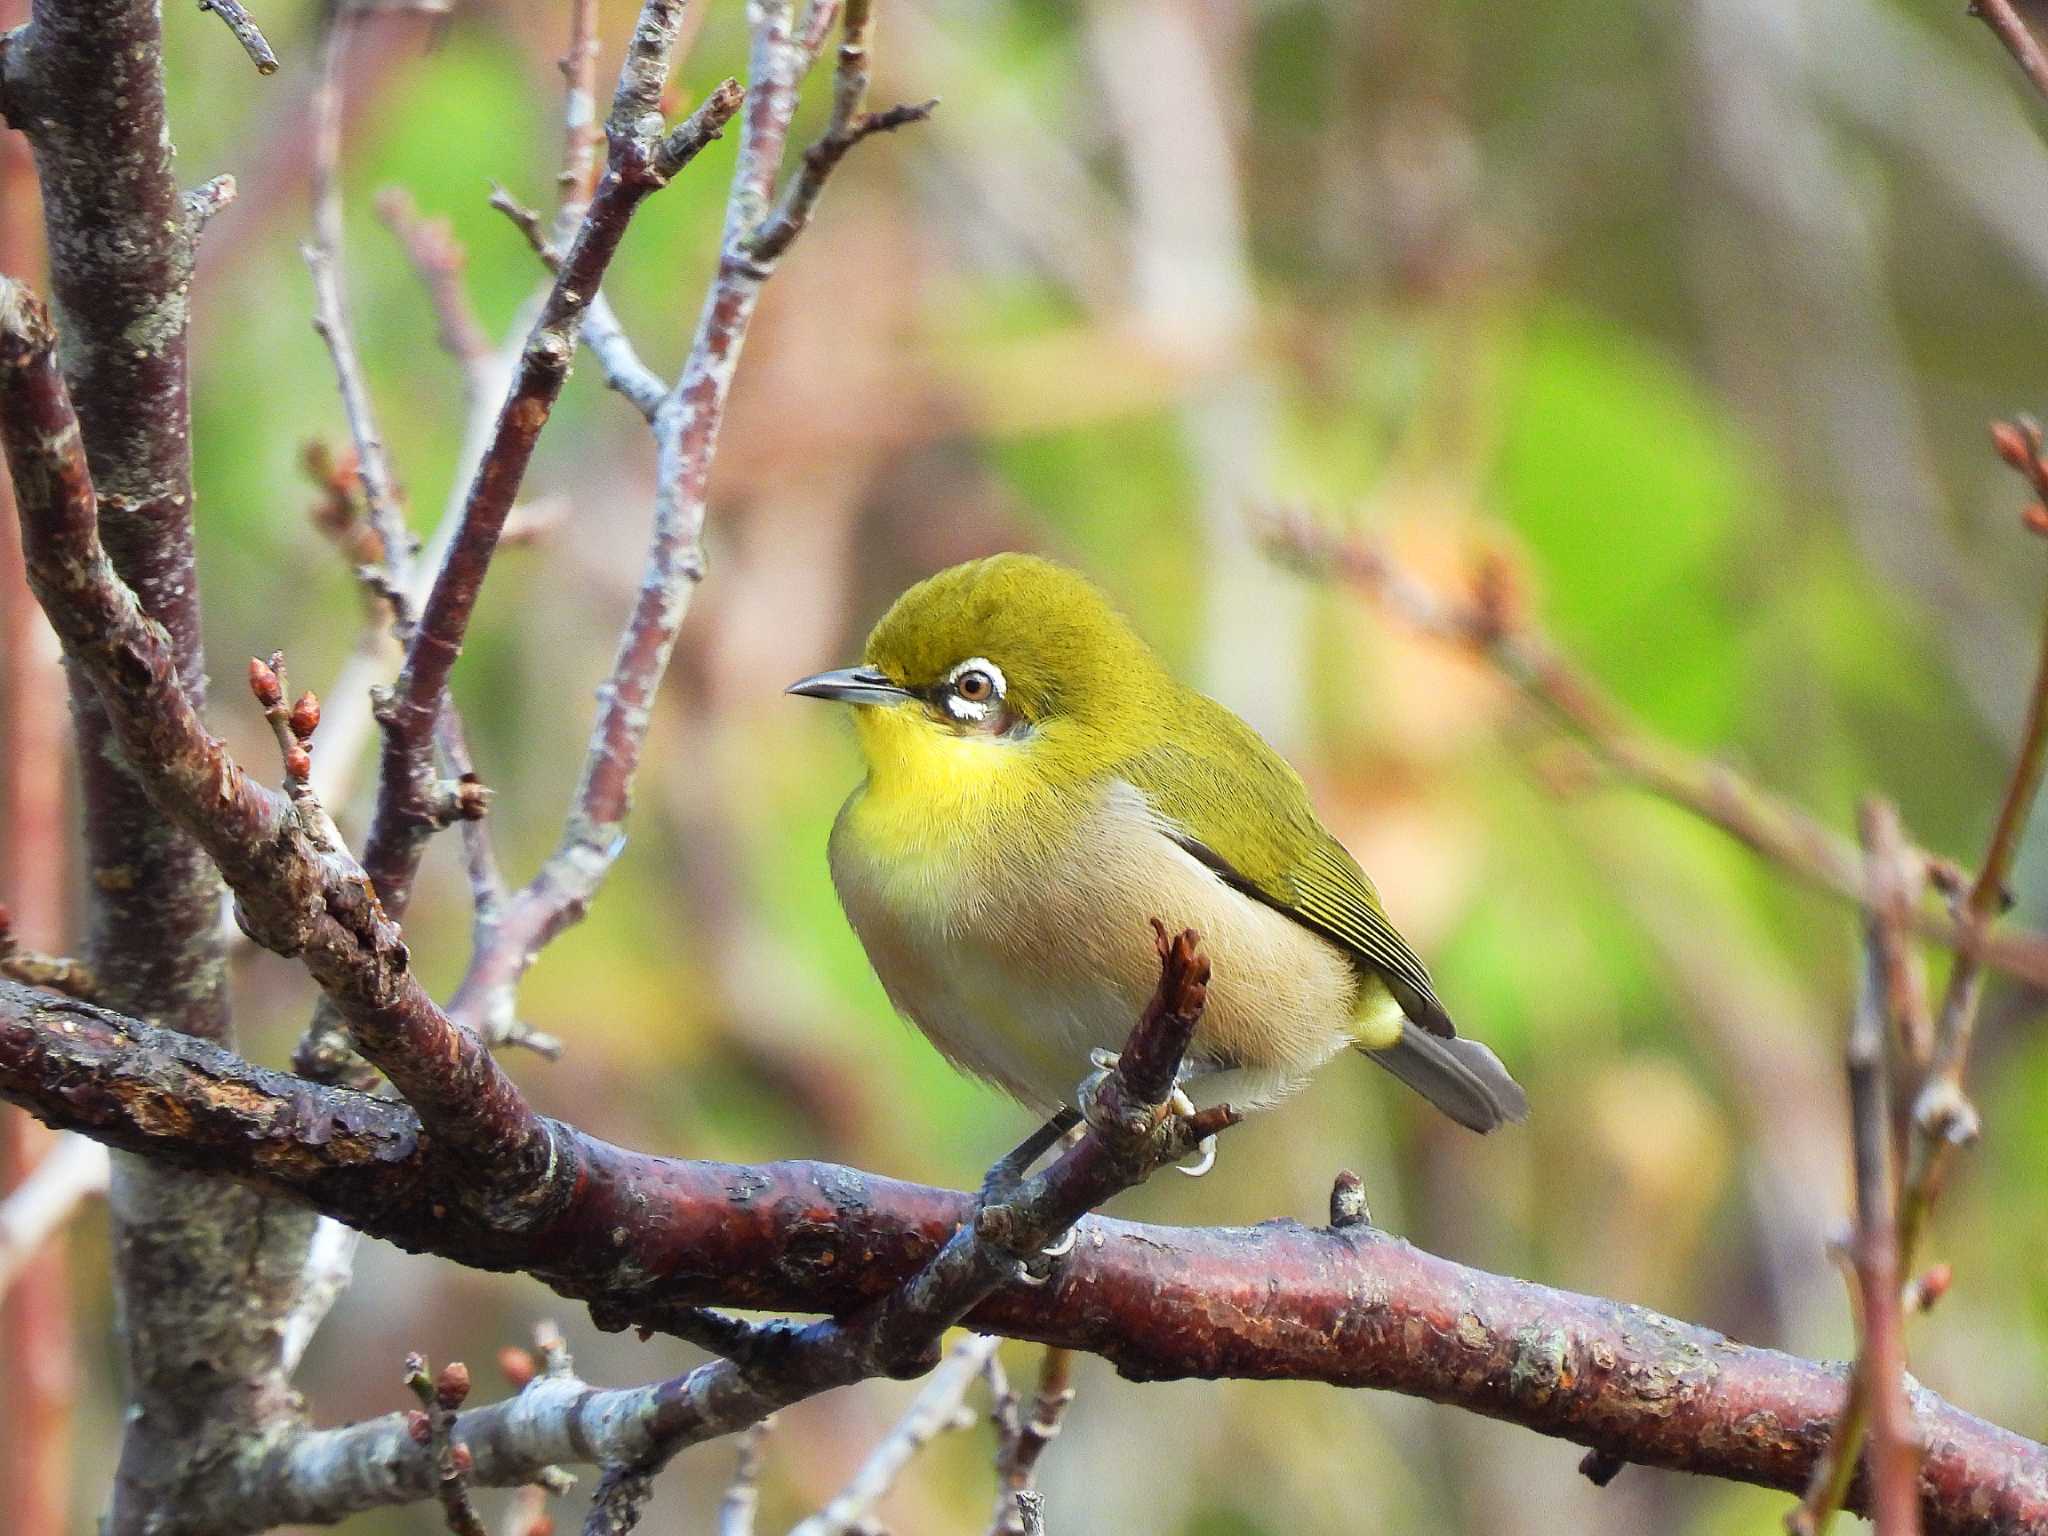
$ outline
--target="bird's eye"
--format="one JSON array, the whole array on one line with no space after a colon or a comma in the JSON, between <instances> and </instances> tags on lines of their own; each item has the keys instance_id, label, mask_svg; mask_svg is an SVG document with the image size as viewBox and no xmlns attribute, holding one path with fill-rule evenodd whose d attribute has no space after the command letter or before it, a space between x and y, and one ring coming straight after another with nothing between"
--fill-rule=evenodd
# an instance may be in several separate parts
<instances>
[{"instance_id":1,"label":"bird's eye","mask_svg":"<svg viewBox=\"0 0 2048 1536\"><path fill-rule=\"evenodd\" d=\"M994 681L987 672L976 670L967 670L954 680L954 689L959 697L969 702L978 703L987 701L993 697L996 690Z\"/></svg>"}]
</instances>

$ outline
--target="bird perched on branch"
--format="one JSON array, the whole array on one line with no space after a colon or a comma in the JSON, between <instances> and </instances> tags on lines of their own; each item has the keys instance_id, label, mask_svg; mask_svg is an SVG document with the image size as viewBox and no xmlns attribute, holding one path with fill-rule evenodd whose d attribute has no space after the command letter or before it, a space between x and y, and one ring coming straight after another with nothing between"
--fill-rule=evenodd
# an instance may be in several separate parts
<instances>
[{"instance_id":1,"label":"bird perched on branch","mask_svg":"<svg viewBox=\"0 0 2048 1536\"><path fill-rule=\"evenodd\" d=\"M1388 920L1370 880L1316 817L1301 779L1251 728L1224 707L1178 682L1099 589L1075 572L1036 557L1007 553L947 569L905 592L870 633L862 664L798 680L788 692L851 704L868 775L842 808L829 841L838 896L892 1002L954 1063L1047 1112L1069 1104L1093 1053L1120 1045L1158 980L1153 922L1196 929L1214 969L1206 1007L1187 1056L1185 1089L1198 1101L1251 1108L1284 1095L1347 1045L1362 1051L1459 1123L1482 1132L1526 1115L1525 1095L1489 1048L1458 1036L1421 960Z\"/></svg>"}]
</instances>

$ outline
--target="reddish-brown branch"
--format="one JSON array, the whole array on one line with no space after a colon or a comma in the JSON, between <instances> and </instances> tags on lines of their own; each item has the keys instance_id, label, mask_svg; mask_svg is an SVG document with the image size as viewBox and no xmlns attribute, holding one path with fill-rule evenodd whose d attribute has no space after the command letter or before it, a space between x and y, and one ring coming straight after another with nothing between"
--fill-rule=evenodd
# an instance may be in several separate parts
<instances>
[{"instance_id":1,"label":"reddish-brown branch","mask_svg":"<svg viewBox=\"0 0 2048 1536\"><path fill-rule=\"evenodd\" d=\"M707 1304L852 1314L926 1264L972 1211L973 1197L810 1162L745 1167L637 1155L562 1127L558 1143L569 1197L543 1221L497 1222L459 1197L472 1173L403 1106L257 1069L215 1048L66 1000L0 982L0 1096L120 1147L182 1166L253 1179L400 1245L485 1269L523 1269L620 1323ZM1318 1230L1283 1221L1247 1230L1172 1230L1095 1216L1046 1285L1005 1284L966 1316L970 1327L1101 1354L1134 1379L1193 1377L1297 1378L1402 1391L1503 1419L1635 1461L1796 1490L1804 1486L1843 1402L1845 1371L1752 1346L1641 1309L1469 1269L1363 1225ZM1929 1532L2006 1535L2048 1528L2048 1449L1977 1419L1917 1387L1909 1400L1922 1443L1921 1504Z\"/></svg>"},{"instance_id":2,"label":"reddish-brown branch","mask_svg":"<svg viewBox=\"0 0 2048 1536\"><path fill-rule=\"evenodd\" d=\"M1186 1153L1206 1134L1236 1122L1227 1106L1185 1118L1170 1111L1167 1102L1206 1000L1209 967L1191 930L1172 937L1155 921L1161 970L1154 997L1133 1027L1116 1066L1096 1073L1079 1090L1087 1130L1039 1175L1026 1172L1044 1146L1036 1134L996 1165L975 1208L915 1270L851 1313L795 1329L755 1331L722 1358L662 1387L651 1453L608 1469L585 1526L586 1536L621 1536L635 1527L651 1476L678 1450L755 1423L803 1398L877 1375L918 1376L938 1364L943 1333L1000 1286L1025 1274L1025 1265L1093 1209Z\"/></svg>"},{"instance_id":3,"label":"reddish-brown branch","mask_svg":"<svg viewBox=\"0 0 2048 1536\"><path fill-rule=\"evenodd\" d=\"M411 973L408 949L359 868L300 804L253 781L207 728L179 680L163 631L144 616L100 545L93 485L56 362L49 319L22 285L0 278L0 430L18 502L30 582L79 673L94 689L126 760L145 768L153 809L202 843L236 895L238 917L254 938L280 954L300 956L345 1018L358 1048L391 1079L439 1136L472 1159L474 1199L547 1197L534 1178L553 1163L549 1132L475 1038L452 1025Z\"/></svg>"}]
</instances>

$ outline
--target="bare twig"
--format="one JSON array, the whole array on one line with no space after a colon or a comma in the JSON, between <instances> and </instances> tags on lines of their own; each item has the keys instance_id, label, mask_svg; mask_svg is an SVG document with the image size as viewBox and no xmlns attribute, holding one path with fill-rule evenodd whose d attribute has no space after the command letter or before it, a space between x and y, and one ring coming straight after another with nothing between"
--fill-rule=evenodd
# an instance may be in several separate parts
<instances>
[{"instance_id":1,"label":"bare twig","mask_svg":"<svg viewBox=\"0 0 2048 1536\"><path fill-rule=\"evenodd\" d=\"M405 1361L405 1383L421 1405L407 1420L413 1440L424 1443L433 1459L437 1498L452 1536L490 1536L470 1497L470 1481L475 1461L467 1445L457 1437L458 1411L467 1399L471 1384L467 1368L458 1362L446 1366L437 1376L430 1376L423 1356L414 1352Z\"/></svg>"},{"instance_id":2,"label":"bare twig","mask_svg":"<svg viewBox=\"0 0 2048 1536\"><path fill-rule=\"evenodd\" d=\"M199 0L199 9L203 12L211 11L221 17L250 58L260 74L268 76L279 69L279 61L252 16L238 0Z\"/></svg>"},{"instance_id":3,"label":"bare twig","mask_svg":"<svg viewBox=\"0 0 2048 1536\"><path fill-rule=\"evenodd\" d=\"M405 608L405 575L416 548L375 417L349 322L346 285L341 266L343 229L340 178L342 102L340 80L359 10L347 4L333 6L322 46L318 82L312 98L312 234L302 253L313 279L315 328L330 353L357 456L357 469L369 524L380 546L376 559L364 576L391 607L401 627L411 622Z\"/></svg>"},{"instance_id":4,"label":"bare twig","mask_svg":"<svg viewBox=\"0 0 2048 1536\"><path fill-rule=\"evenodd\" d=\"M435 314L441 346L462 366L465 398L473 410L487 398L495 375L493 360L497 350L472 307L462 276L467 258L447 219L421 216L409 192L393 186L377 193L374 211L398 241L426 289Z\"/></svg>"},{"instance_id":5,"label":"bare twig","mask_svg":"<svg viewBox=\"0 0 2048 1536\"><path fill-rule=\"evenodd\" d=\"M2048 767L2048 613L2044 613L2039 650L2016 755L1978 874L1963 899L1956 919L1959 937L1935 1025L1932 1061L1912 1106L1916 1133L1909 1158L1900 1213L1900 1250L1905 1267L1912 1266L1930 1209L1956 1150L1976 1139L1981 1124L1964 1084L1987 962L1995 964L1992 927L2009 902L2007 882ZM2025 479L2037 497L2048 498L2048 465L2039 428L2030 421L1995 426L1994 443L2002 458Z\"/></svg>"},{"instance_id":6,"label":"bare twig","mask_svg":"<svg viewBox=\"0 0 2048 1536\"><path fill-rule=\"evenodd\" d=\"M1864 895L1861 861L1854 847L1802 809L1747 780L1731 767L1694 756L1649 734L1513 609L1504 572L1497 566L1481 569L1475 598L1446 598L1404 570L1377 543L1362 537L1344 537L1298 516L1276 519L1268 532L1272 549L1312 573L1329 573L1375 600L1415 631L1484 658L1533 703L1587 745L1607 766L1645 790L1713 824L1765 858L1818 888L1860 903ZM1973 945L1980 963L2048 988L2048 936L2010 931L1968 935L1966 922L1944 911L1915 908L1910 925L1917 936L1957 949ZM1962 878L1951 863L1922 855L1928 881L1939 889L1960 889Z\"/></svg>"},{"instance_id":7,"label":"bare twig","mask_svg":"<svg viewBox=\"0 0 2048 1536\"><path fill-rule=\"evenodd\" d=\"M1860 1343L1846 1401L1827 1455L1817 1467L1806 1497L1785 1521L1793 1536L1819 1536L1843 1506L1867 1440L1873 1511L1879 1536L1918 1536L1917 1439L1906 1403L1895 1126L1889 1103L1895 1045L1908 1031L1901 1026L1914 1003L1904 979L1911 966L1903 923L1908 859L1896 812L1888 803L1871 799L1859 811L1859 834L1868 869L1864 976L1847 1045L1857 1213L1848 1251L1853 1270Z\"/></svg>"},{"instance_id":8,"label":"bare twig","mask_svg":"<svg viewBox=\"0 0 2048 1536\"><path fill-rule=\"evenodd\" d=\"M607 168L525 344L517 372L410 641L404 666L380 714L384 737L377 808L362 859L387 910L402 915L426 839L435 829L432 760L433 734L445 699L448 677L536 442L564 383L581 321L639 203L673 176L740 109L741 93L735 82L725 81L676 131L659 134L659 98L679 24L680 0L647 0L629 47L612 108Z\"/></svg>"},{"instance_id":9,"label":"bare twig","mask_svg":"<svg viewBox=\"0 0 2048 1536\"><path fill-rule=\"evenodd\" d=\"M1075 1395L1071 1382L1073 1351L1050 1345L1045 1352L1036 1389L1028 1414L1022 1410L1021 1399L1005 1385L998 1389L992 1411L997 1430L997 1498L989 1536L1022 1536L1027 1528L1028 1495L1033 1493L1038 1462L1060 1430L1062 1420Z\"/></svg>"},{"instance_id":10,"label":"bare twig","mask_svg":"<svg viewBox=\"0 0 2048 1536\"><path fill-rule=\"evenodd\" d=\"M72 958L47 954L20 946L14 937L11 914L6 906L0 904L0 973L26 985L49 988L88 1001L95 1001L95 982L90 969L84 962Z\"/></svg>"},{"instance_id":11,"label":"bare twig","mask_svg":"<svg viewBox=\"0 0 2048 1536\"><path fill-rule=\"evenodd\" d=\"M642 361L605 295L599 292L583 319L582 337L603 370L608 386L626 398L651 424L668 392L668 384ZM540 213L517 200L504 187L494 186L488 202L514 225L550 272L558 270L562 254L554 245Z\"/></svg>"},{"instance_id":12,"label":"bare twig","mask_svg":"<svg viewBox=\"0 0 2048 1536\"><path fill-rule=\"evenodd\" d=\"M488 1032L512 1017L516 984L546 944L582 916L620 851L654 698L704 567L702 540L711 466L733 378L762 286L806 221L827 176L857 138L916 116L864 124L859 110L868 85L868 0L847 5L829 129L775 205L777 178L803 77L822 46L834 9L816 4L796 26L790 0L767 0L755 8L747 103L722 240L723 254L680 376L651 412L657 451L657 488L648 561L636 602L620 637L562 837L541 870L508 902L503 920L476 951L449 1009L454 1017ZM600 317L601 357L615 386L645 409L652 380L608 317ZM537 219L520 220L545 260L551 259ZM517 204L500 202L517 219Z\"/></svg>"},{"instance_id":13,"label":"bare twig","mask_svg":"<svg viewBox=\"0 0 2048 1536\"><path fill-rule=\"evenodd\" d=\"M557 228L564 241L583 216L595 188L599 163L597 151L605 136L597 114L595 67L599 49L599 0L570 0L570 36L558 66L564 78L564 135Z\"/></svg>"},{"instance_id":14,"label":"bare twig","mask_svg":"<svg viewBox=\"0 0 2048 1536\"><path fill-rule=\"evenodd\" d=\"M765 1444L774 1422L772 1416L742 1431L735 1437L736 1455L734 1470L720 1503L716 1528L717 1536L753 1536L759 1500L759 1482L765 1457Z\"/></svg>"},{"instance_id":15,"label":"bare twig","mask_svg":"<svg viewBox=\"0 0 2048 1536\"><path fill-rule=\"evenodd\" d=\"M975 1418L961 1407L964 1398L1000 1341L983 1335L970 1335L954 1345L942 1363L931 1374L902 1417L866 1457L847 1484L818 1512L793 1527L790 1536L855 1536L864 1529L874 1507L890 1491L900 1473L924 1447L945 1430L970 1426Z\"/></svg>"},{"instance_id":16,"label":"bare twig","mask_svg":"<svg viewBox=\"0 0 2048 1536\"><path fill-rule=\"evenodd\" d=\"M58 1139L29 1174L0 1200L0 1297L4 1297L12 1283L48 1239L64 1225L86 1200L105 1193L110 1169L105 1147L81 1137L68 1136Z\"/></svg>"},{"instance_id":17,"label":"bare twig","mask_svg":"<svg viewBox=\"0 0 2048 1536\"><path fill-rule=\"evenodd\" d=\"M2038 93L2048 98L2048 56L2011 0L1970 0L1969 13L1983 20L2014 59Z\"/></svg>"}]
</instances>

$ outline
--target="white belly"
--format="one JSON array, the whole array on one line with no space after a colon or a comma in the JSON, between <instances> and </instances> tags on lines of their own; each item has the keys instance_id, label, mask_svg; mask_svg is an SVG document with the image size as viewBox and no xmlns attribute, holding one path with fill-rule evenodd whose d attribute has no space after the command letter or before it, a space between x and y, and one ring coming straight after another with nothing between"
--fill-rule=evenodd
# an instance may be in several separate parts
<instances>
[{"instance_id":1,"label":"white belly","mask_svg":"<svg viewBox=\"0 0 2048 1536\"><path fill-rule=\"evenodd\" d=\"M960 843L909 857L873 857L862 844L858 796L843 812L832 839L832 871L843 905L891 999L949 1059L1044 1110L1070 1101L1095 1049L1119 1050L1158 982L1152 920L1198 931L1213 970L1208 1005L1189 1057L1195 1099L1249 1107L1282 1095L1355 1037L1361 974L1341 948L1226 884L1167 835L1137 790L1119 782L1061 845L1025 853L996 836L963 834Z\"/></svg>"}]
</instances>

